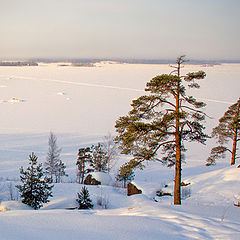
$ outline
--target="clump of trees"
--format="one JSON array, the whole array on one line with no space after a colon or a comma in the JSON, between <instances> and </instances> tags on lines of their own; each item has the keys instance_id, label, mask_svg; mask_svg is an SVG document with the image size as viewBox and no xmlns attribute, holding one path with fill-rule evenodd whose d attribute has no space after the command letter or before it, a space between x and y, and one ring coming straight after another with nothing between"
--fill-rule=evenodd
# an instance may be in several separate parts
<instances>
[{"instance_id":1,"label":"clump of trees","mask_svg":"<svg viewBox=\"0 0 240 240\"><path fill-rule=\"evenodd\" d=\"M78 152L78 158L76 163L78 170L77 177L78 175L78 182L82 184L84 180L85 175L90 172L96 171L109 173L111 168L113 159L116 157L117 153L116 149L116 145L113 141L113 139L111 135L107 135L104 139L103 143L99 143L90 147L88 147L80 148Z\"/></svg>"},{"instance_id":2,"label":"clump of trees","mask_svg":"<svg viewBox=\"0 0 240 240\"><path fill-rule=\"evenodd\" d=\"M107 172L107 165L108 161L107 156L107 152L103 149L103 145L100 143L99 143L96 145L91 147L91 159L90 166L92 167L94 171L103 172Z\"/></svg>"},{"instance_id":3,"label":"clump of trees","mask_svg":"<svg viewBox=\"0 0 240 240\"><path fill-rule=\"evenodd\" d=\"M50 133L48 141L49 149L48 147L48 152L45 164L45 170L46 174L48 174L50 178L50 181L53 182L53 178L55 175L55 183L57 183L61 182L62 177L67 175L65 171L66 166L65 165L61 160L60 157L61 150L57 145L57 138L55 134L51 132Z\"/></svg>"},{"instance_id":4,"label":"clump of trees","mask_svg":"<svg viewBox=\"0 0 240 240\"><path fill-rule=\"evenodd\" d=\"M19 189L21 199L22 198L23 203L28 205L35 209L38 209L44 205L42 204L49 202L49 197L52 197L52 191L53 185L50 185L51 179L45 176L43 171L42 164L38 164L37 161L37 157L33 152L29 157L29 165L28 167L25 171L22 166L20 169L20 177L22 184L23 185L19 185L15 186Z\"/></svg>"},{"instance_id":5,"label":"clump of trees","mask_svg":"<svg viewBox=\"0 0 240 240\"><path fill-rule=\"evenodd\" d=\"M219 120L219 122L218 126L213 129L212 133L212 137L216 138L218 141L219 145L213 148L212 149L210 155L207 160L206 166L207 164L207 166L215 164L217 159L221 158L225 158L227 152L231 153L231 165L234 165L236 161L237 155L237 144L240 139L240 97L237 102L229 107L227 111L224 114ZM230 149L228 146L229 141L230 142L232 143L232 147Z\"/></svg>"},{"instance_id":6,"label":"clump of trees","mask_svg":"<svg viewBox=\"0 0 240 240\"><path fill-rule=\"evenodd\" d=\"M80 148L78 154L78 158L76 164L78 168L78 174L77 172L78 179L78 183L83 183L84 179L86 173L93 172L93 171L106 172L107 170L107 160L108 162L106 150L105 152L101 143L96 144L98 145L93 145L90 147Z\"/></svg>"},{"instance_id":7,"label":"clump of trees","mask_svg":"<svg viewBox=\"0 0 240 240\"><path fill-rule=\"evenodd\" d=\"M115 140L119 143L123 154L131 154L136 162L140 164L145 161L156 160L161 162L170 166L175 165L174 198L174 204L181 204L181 171L184 154L186 150L184 146L184 141L195 141L199 143L204 144L206 140L207 136L203 131L204 127L202 123L206 117L204 113L201 109L206 105L202 101L198 101L192 96L188 96L186 92L186 87L198 89L200 87L197 81L205 78L206 74L202 71L188 73L185 75L181 75L181 67L185 60L184 56L181 56L177 59L174 71L169 74L164 74L154 77L147 85L145 89L146 94L131 102L132 109L127 116L120 117L116 122L116 130L118 134ZM161 151L164 157L159 157L158 152Z\"/></svg>"}]
</instances>

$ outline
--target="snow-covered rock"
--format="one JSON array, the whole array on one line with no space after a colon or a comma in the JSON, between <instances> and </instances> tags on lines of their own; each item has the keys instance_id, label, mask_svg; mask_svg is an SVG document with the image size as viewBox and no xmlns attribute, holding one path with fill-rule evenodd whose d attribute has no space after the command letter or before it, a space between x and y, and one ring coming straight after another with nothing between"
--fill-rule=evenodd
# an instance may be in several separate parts
<instances>
[{"instance_id":1,"label":"snow-covered rock","mask_svg":"<svg viewBox=\"0 0 240 240\"><path fill-rule=\"evenodd\" d=\"M101 185L114 186L114 182L109 174L102 172L92 172L91 174L94 179L96 179L96 180L101 182Z\"/></svg>"}]
</instances>

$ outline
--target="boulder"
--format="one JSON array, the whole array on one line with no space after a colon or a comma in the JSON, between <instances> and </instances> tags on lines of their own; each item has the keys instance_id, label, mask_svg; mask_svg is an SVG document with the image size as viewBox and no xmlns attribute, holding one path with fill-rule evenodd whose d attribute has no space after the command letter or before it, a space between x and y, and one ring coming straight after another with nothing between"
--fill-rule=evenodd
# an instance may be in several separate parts
<instances>
[{"instance_id":1,"label":"boulder","mask_svg":"<svg viewBox=\"0 0 240 240\"><path fill-rule=\"evenodd\" d=\"M134 184L130 183L128 183L127 186L127 195L129 196L137 194L141 194L143 192L141 190L137 188Z\"/></svg>"},{"instance_id":2,"label":"boulder","mask_svg":"<svg viewBox=\"0 0 240 240\"><path fill-rule=\"evenodd\" d=\"M84 184L89 185L101 185L101 182L92 177L92 175L90 174L88 174L84 181Z\"/></svg>"},{"instance_id":3,"label":"boulder","mask_svg":"<svg viewBox=\"0 0 240 240\"><path fill-rule=\"evenodd\" d=\"M108 174L104 172L93 172L91 173L92 177L93 178L102 183L101 184L101 185L114 186L114 182L109 174Z\"/></svg>"}]
</instances>

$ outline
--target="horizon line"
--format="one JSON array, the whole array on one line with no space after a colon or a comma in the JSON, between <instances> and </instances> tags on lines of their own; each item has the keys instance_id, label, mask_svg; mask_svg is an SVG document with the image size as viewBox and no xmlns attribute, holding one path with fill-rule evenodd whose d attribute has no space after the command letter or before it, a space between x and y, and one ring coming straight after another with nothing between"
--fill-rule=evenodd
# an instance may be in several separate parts
<instances>
[{"instance_id":1,"label":"horizon line","mask_svg":"<svg viewBox=\"0 0 240 240\"><path fill-rule=\"evenodd\" d=\"M29 62L27 61L34 62L48 62L46 63L55 62L70 62L74 63L81 62L90 62L109 61L113 61L125 63L138 63L159 64L171 64L176 63L176 59L170 58L131 58L125 57L127 58L121 57L117 58L93 57L94 58L88 57L90 58L84 57L26 57L18 58L12 57L10 58L0 58L1 63L2 62L7 61L11 61L15 62L20 61ZM232 63L240 63L240 58L238 59L206 59L198 58L200 59L194 58L186 58L186 62L194 64L211 64Z\"/></svg>"}]
</instances>

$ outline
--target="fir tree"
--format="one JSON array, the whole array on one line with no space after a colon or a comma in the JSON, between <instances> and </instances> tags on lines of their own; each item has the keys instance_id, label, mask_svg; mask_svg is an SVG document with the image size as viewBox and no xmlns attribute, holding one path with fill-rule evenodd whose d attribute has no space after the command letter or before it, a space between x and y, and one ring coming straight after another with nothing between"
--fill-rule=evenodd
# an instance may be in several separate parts
<instances>
[{"instance_id":1,"label":"fir tree","mask_svg":"<svg viewBox=\"0 0 240 240\"><path fill-rule=\"evenodd\" d=\"M53 186L49 185L50 179L44 176L42 165L43 164L37 164L37 157L36 157L33 152L29 157L29 167L25 171L22 166L20 169L20 177L22 184L23 185L18 185L16 186L19 190L21 194L22 201L23 203L28 205L35 209L38 209L43 206L43 203L45 203L49 202L49 197L52 197L52 191Z\"/></svg>"},{"instance_id":2,"label":"fir tree","mask_svg":"<svg viewBox=\"0 0 240 240\"><path fill-rule=\"evenodd\" d=\"M78 198L76 200L78 204L78 209L88 209L93 208L92 201L90 198L88 189L84 186L84 188L83 186L80 193L77 193Z\"/></svg>"},{"instance_id":3,"label":"fir tree","mask_svg":"<svg viewBox=\"0 0 240 240\"><path fill-rule=\"evenodd\" d=\"M203 132L204 126L200 123L205 119L205 115L200 109L206 105L202 102L198 101L192 96L186 96L186 84L190 88L200 88L196 81L204 78L206 74L202 71L189 73L184 76L180 74L181 66L184 62L184 56L177 58L177 65L172 73L168 74L164 74L155 77L148 83L145 90L147 94L132 101L132 109L127 116L121 117L118 119L115 126L118 134L115 140L120 143L120 147L123 154L131 154L136 162L141 163L146 160L157 160L170 165L175 165L174 198L174 204L181 204L181 168L183 157L183 153L186 149L184 147L184 141L195 141L204 144L207 136ZM160 158L157 154L161 149L164 157Z\"/></svg>"},{"instance_id":4,"label":"fir tree","mask_svg":"<svg viewBox=\"0 0 240 240\"><path fill-rule=\"evenodd\" d=\"M78 152L78 158L76 164L78 168L78 180L79 184L83 184L84 177L86 173L87 173L89 169L86 168L86 165L91 162L92 157L91 154L91 149L88 147L84 148L80 148Z\"/></svg>"},{"instance_id":5,"label":"fir tree","mask_svg":"<svg viewBox=\"0 0 240 240\"><path fill-rule=\"evenodd\" d=\"M240 139L240 97L237 102L229 107L227 111L225 112L223 117L219 119L219 125L213 129L212 136L213 137L217 138L220 145L213 148L212 149L206 165L211 165L215 164L217 158L225 158L225 155L228 151L231 155L231 165L234 165L236 161L237 149L237 144ZM228 141L232 141L232 147L230 148L226 145L230 142Z\"/></svg>"}]
</instances>

